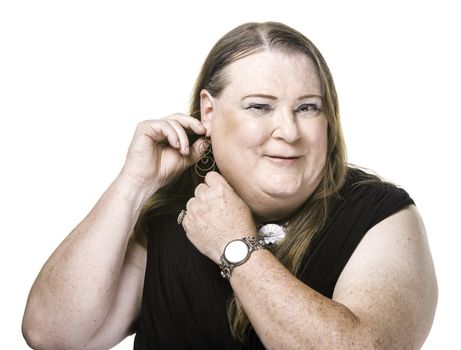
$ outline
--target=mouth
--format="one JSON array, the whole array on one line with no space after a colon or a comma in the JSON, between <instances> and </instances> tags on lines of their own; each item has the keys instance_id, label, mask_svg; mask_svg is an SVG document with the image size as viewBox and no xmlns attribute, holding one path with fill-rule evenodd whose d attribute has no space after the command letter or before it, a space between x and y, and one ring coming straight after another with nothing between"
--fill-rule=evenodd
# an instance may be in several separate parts
<instances>
[{"instance_id":1,"label":"mouth","mask_svg":"<svg viewBox=\"0 0 461 350\"><path fill-rule=\"evenodd\" d=\"M264 156L272 162L278 165L293 165L301 158L298 156L293 156L275 155L266 155Z\"/></svg>"},{"instance_id":2,"label":"mouth","mask_svg":"<svg viewBox=\"0 0 461 350\"><path fill-rule=\"evenodd\" d=\"M287 156L271 155L266 155L267 157L277 159L297 159L301 157L298 156Z\"/></svg>"}]
</instances>

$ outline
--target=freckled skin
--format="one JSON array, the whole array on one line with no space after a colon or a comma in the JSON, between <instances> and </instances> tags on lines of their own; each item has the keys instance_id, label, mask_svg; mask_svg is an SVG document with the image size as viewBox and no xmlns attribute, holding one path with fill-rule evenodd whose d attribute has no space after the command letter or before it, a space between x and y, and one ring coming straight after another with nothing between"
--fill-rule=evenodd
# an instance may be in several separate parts
<instances>
[{"instance_id":1,"label":"freckled skin","mask_svg":"<svg viewBox=\"0 0 461 350\"><path fill-rule=\"evenodd\" d=\"M282 215L286 215L298 207L314 191L321 179L321 173L325 163L327 147L327 121L322 111L313 117L296 111L299 106L308 103L316 103L321 107L321 92L319 79L311 60L302 54L286 55L281 53L265 51L238 60L226 68L226 77L229 82L220 97L214 100L216 109L209 113L202 113L202 117L209 126L214 155L220 171L229 183L256 215L269 219L274 219ZM300 156L295 165L284 166L271 163L265 156L269 155L296 155ZM269 104L272 111L263 114L246 108L254 103ZM275 100L259 97L242 99L249 94L262 94L274 96ZM320 97L297 100L305 95L315 95Z\"/></svg>"},{"instance_id":2,"label":"freckled skin","mask_svg":"<svg viewBox=\"0 0 461 350\"><path fill-rule=\"evenodd\" d=\"M94 349L111 348L133 330L139 316L146 261L146 249L130 239L130 235L145 201L174 175L195 163L200 158L199 143L189 145L185 129L200 135L211 134L217 162L226 178L216 173L208 173L205 183L196 188L195 196L188 204L189 213L183 221L189 240L216 263L225 243L232 238L240 238L242 233L255 231L252 214L262 219L284 217L300 204L316 187L325 160L326 144L326 121L320 112L314 117L304 118L299 105L319 103L314 97L304 101L294 101L301 95L318 87L309 60L298 56L285 56L273 53L255 65L256 54L242 59L248 65L232 65L229 76L234 93L226 94L215 100L203 94L202 109L203 125L194 118L182 115L173 115L163 119L141 122L135 133L124 168L88 215L66 238L47 261L31 289L23 321L23 333L31 348L61 349L65 348ZM424 228L415 207L411 206L378 223L366 234L342 272L334 291L333 300L324 297L296 279L269 251L255 251L247 262L234 269L230 280L233 290L246 311L255 330L267 349L417 349L422 345L431 327L437 299L437 285ZM271 105L269 114L242 108L241 95L236 105L236 92L261 93L275 95L276 101L245 101L244 108L249 102ZM296 160L268 156L280 156L279 152L297 154ZM242 79L236 84L239 73Z\"/></svg>"},{"instance_id":3,"label":"freckled skin","mask_svg":"<svg viewBox=\"0 0 461 350\"><path fill-rule=\"evenodd\" d=\"M365 236L346 265L335 287L333 299L326 298L298 280L268 251L255 251L247 262L234 268L230 281L234 292L245 310L255 330L267 349L417 349L422 345L431 327L437 299L437 286L431 257L425 236L425 231L415 207L411 206L376 224ZM317 94L319 85L308 58L271 52L263 52L246 57L232 64L226 73L230 84L219 98L213 99L205 91L202 95L202 118L213 143L215 158L224 177L210 176L207 192L213 193L214 182L230 185L236 194L229 195L235 207L242 208L237 198L243 199L256 218L273 220L288 215L309 196L319 183L321 171L325 163L327 144L325 117L320 113L314 117L304 118L295 112L297 99L305 93ZM216 262L224 246L216 232L228 239L234 234L228 227L238 227L244 230L238 232L253 232L248 219L233 215L232 207L224 208L219 201L209 197L206 206L198 199L190 205L205 208L201 216L209 223L199 226L197 217L187 216L185 220L189 240ZM299 161L291 163L272 162L265 155L278 152L300 152ZM276 99L259 98L241 99L248 94L274 95ZM247 107L253 103L270 106L254 110ZM228 222L222 227L215 218L225 216ZM207 233L209 225L215 228Z\"/></svg>"}]
</instances>

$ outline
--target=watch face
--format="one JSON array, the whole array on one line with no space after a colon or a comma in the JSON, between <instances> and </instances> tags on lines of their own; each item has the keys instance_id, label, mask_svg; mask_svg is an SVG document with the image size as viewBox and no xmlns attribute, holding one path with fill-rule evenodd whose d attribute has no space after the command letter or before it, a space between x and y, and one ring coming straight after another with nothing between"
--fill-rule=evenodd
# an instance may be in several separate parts
<instances>
[{"instance_id":1,"label":"watch face","mask_svg":"<svg viewBox=\"0 0 461 350\"><path fill-rule=\"evenodd\" d=\"M224 255L227 261L232 264L237 264L245 260L247 257L249 253L249 248L247 244L241 240L236 240L232 241L226 246L224 251Z\"/></svg>"}]
</instances>

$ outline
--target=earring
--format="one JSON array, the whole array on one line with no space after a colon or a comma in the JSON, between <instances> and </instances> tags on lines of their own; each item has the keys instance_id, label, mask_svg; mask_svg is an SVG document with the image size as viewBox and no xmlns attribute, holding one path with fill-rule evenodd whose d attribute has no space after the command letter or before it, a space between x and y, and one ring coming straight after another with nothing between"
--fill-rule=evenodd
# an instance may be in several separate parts
<instances>
[{"instance_id":1,"label":"earring","mask_svg":"<svg viewBox=\"0 0 461 350\"><path fill-rule=\"evenodd\" d=\"M195 165L195 172L199 177L204 178L209 171L215 171L216 166L212 151L212 147L211 143L209 139L206 140L209 142L203 142L200 146L200 152L204 154Z\"/></svg>"}]
</instances>

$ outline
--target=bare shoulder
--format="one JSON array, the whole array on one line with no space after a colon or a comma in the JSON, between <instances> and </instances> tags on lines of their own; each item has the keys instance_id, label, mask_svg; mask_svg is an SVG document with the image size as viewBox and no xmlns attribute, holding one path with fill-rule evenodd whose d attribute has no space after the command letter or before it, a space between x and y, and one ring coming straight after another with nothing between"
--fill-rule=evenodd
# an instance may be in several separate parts
<instances>
[{"instance_id":1,"label":"bare shoulder","mask_svg":"<svg viewBox=\"0 0 461 350\"><path fill-rule=\"evenodd\" d=\"M437 302L437 284L431 255L423 222L415 206L411 205L382 221L369 230L358 246L342 272L335 287L333 299L345 305L361 320L365 322L381 336L377 348L417 349L421 347L431 328Z\"/></svg>"}]
</instances>

